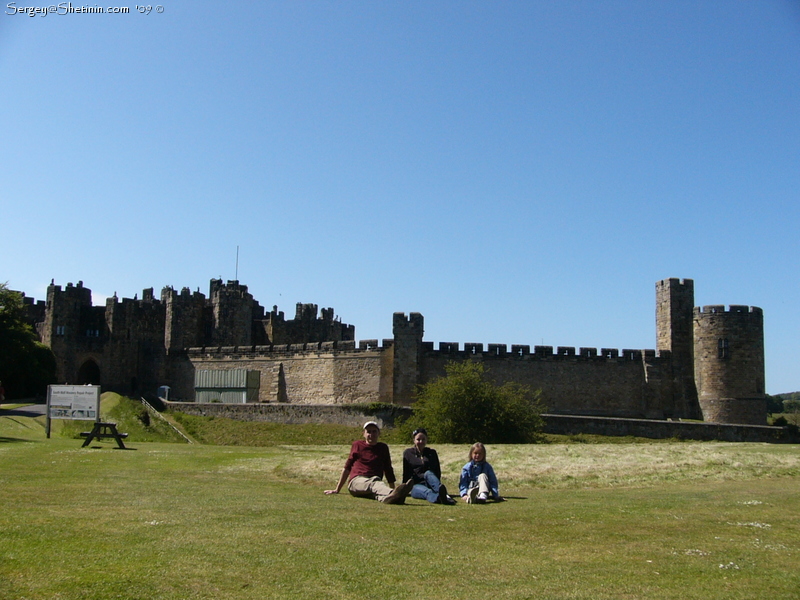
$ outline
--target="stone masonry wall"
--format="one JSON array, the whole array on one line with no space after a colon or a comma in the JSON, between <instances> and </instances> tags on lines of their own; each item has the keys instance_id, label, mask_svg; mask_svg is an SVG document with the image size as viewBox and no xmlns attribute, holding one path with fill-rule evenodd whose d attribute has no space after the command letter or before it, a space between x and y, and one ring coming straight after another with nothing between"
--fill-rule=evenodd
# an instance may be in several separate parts
<instances>
[{"instance_id":1,"label":"stone masonry wall","mask_svg":"<svg viewBox=\"0 0 800 600\"><path fill-rule=\"evenodd\" d=\"M244 369L260 371L259 402L283 402L307 405L391 402L391 379L384 348L356 349L354 342L326 342L315 344L301 344L285 346L257 347L203 348L189 349L184 360L175 360L175 370L182 370L182 374L172 372L183 385L172 392L174 398L189 401L195 399L189 371L204 369Z\"/></svg>"},{"instance_id":2,"label":"stone masonry wall","mask_svg":"<svg viewBox=\"0 0 800 600\"><path fill-rule=\"evenodd\" d=\"M781 427L655 420L556 415L544 415L546 433L566 435L579 435L583 434L613 436L634 436L655 439L668 439L672 438L685 440L774 443L800 443L800 436L789 427Z\"/></svg>"},{"instance_id":3,"label":"stone masonry wall","mask_svg":"<svg viewBox=\"0 0 800 600\"><path fill-rule=\"evenodd\" d=\"M669 358L655 357L655 351L623 350L622 355L616 350L603 349L598 357L595 349L582 348L576 355L574 347L559 347L555 354L552 347L537 346L532 354L527 346L512 346L513 352L507 354L505 345L493 344L484 353L482 344L465 344L465 351L457 351L458 344L442 343L439 351L434 351L431 343L426 343L422 356L421 384L445 374L445 364L449 361L477 360L484 363L489 378L500 384L511 381L542 390L548 411L553 413L652 418L672 417L674 410L670 393Z\"/></svg>"}]
</instances>

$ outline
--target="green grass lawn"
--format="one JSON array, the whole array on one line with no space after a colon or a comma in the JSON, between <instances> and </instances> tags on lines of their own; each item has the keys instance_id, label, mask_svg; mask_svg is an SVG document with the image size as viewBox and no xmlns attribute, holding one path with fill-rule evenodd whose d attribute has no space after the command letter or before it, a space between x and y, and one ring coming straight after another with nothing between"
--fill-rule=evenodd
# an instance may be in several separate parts
<instances>
[{"instance_id":1,"label":"green grass lawn","mask_svg":"<svg viewBox=\"0 0 800 600\"><path fill-rule=\"evenodd\" d=\"M98 599L415 598L717 599L800 598L800 447L791 445L701 443L557 444L488 447L507 502L501 504L441 506L411 499L402 507L342 495L326 497L321 490L334 485L349 446L337 440L333 445L277 444L254 447L138 441L134 434L125 442L131 450L115 450L113 440L80 449L81 440L57 435L45 440L43 421L0 415L0 599ZM468 448L437 445L451 490ZM399 461L403 445L392 444L393 459Z\"/></svg>"}]
</instances>

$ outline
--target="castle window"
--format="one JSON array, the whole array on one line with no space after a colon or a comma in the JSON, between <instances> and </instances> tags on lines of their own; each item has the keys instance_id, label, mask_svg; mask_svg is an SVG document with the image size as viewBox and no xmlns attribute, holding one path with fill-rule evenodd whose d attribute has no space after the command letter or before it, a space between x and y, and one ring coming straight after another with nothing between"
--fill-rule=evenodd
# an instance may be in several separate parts
<instances>
[{"instance_id":1,"label":"castle window","mask_svg":"<svg viewBox=\"0 0 800 600\"><path fill-rule=\"evenodd\" d=\"M65 334L65 326L61 325L63 326L56 326L56 336L64 336Z\"/></svg>"},{"instance_id":2,"label":"castle window","mask_svg":"<svg viewBox=\"0 0 800 600\"><path fill-rule=\"evenodd\" d=\"M720 338L718 341L718 359L725 359L729 358L729 348L728 339L724 338Z\"/></svg>"}]
</instances>

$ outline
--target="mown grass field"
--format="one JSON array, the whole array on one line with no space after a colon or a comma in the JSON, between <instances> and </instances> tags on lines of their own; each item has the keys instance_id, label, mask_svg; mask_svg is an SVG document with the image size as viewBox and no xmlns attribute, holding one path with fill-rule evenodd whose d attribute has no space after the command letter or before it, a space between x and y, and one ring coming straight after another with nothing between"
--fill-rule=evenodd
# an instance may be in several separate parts
<instances>
[{"instance_id":1,"label":"mown grass field","mask_svg":"<svg viewBox=\"0 0 800 600\"><path fill-rule=\"evenodd\" d=\"M141 441L154 433L143 430L125 441L132 450L116 450L112 441L81 449L81 440L57 435L45 440L43 420L4 416L0 415L0 599L91 599L419 598L709 599L800 598L800 447L787 445L702 443L570 444L554 443L530 446L489 446L489 456L508 501L501 504L441 506L410 499L405 506L391 506L343 495L325 496L321 490L334 484L348 449L347 443L228 446ZM438 445L446 482L453 488L468 448ZM392 444L392 456L397 464L404 445Z\"/></svg>"}]
</instances>

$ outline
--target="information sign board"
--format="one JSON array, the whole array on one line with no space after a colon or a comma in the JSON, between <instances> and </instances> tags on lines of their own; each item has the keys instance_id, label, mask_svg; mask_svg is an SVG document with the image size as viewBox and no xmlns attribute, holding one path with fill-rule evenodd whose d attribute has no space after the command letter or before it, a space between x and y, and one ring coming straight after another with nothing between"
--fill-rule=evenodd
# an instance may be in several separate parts
<instances>
[{"instance_id":1,"label":"information sign board","mask_svg":"<svg viewBox=\"0 0 800 600\"><path fill-rule=\"evenodd\" d=\"M100 386L64 385L50 385L48 389L48 419L98 420L100 400Z\"/></svg>"}]
</instances>

